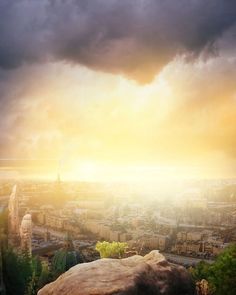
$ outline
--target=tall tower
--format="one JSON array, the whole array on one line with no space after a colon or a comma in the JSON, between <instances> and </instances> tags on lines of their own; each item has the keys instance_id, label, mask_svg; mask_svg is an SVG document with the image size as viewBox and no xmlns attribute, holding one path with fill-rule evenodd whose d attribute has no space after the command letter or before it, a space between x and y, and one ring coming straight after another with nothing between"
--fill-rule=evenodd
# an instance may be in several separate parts
<instances>
[{"instance_id":1,"label":"tall tower","mask_svg":"<svg viewBox=\"0 0 236 295\"><path fill-rule=\"evenodd\" d=\"M22 219L21 225L20 228L21 251L27 251L31 256L32 250L32 221L31 214L26 214Z\"/></svg>"},{"instance_id":2,"label":"tall tower","mask_svg":"<svg viewBox=\"0 0 236 295\"><path fill-rule=\"evenodd\" d=\"M18 236L19 234L19 193L17 187L17 185L15 185L12 190L12 192L9 199L9 203L8 207L9 211L9 232L11 236Z\"/></svg>"}]
</instances>

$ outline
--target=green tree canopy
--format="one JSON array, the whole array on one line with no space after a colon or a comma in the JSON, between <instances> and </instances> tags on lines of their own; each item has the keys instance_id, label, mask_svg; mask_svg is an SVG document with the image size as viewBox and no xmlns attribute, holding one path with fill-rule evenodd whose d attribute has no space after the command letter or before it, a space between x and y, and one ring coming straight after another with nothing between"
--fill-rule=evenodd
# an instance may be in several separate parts
<instances>
[{"instance_id":1,"label":"green tree canopy","mask_svg":"<svg viewBox=\"0 0 236 295\"><path fill-rule=\"evenodd\" d=\"M56 278L61 274L63 273L72 267L79 263L82 263L83 261L82 257L79 252L74 249L73 241L72 240L69 234L65 236L63 248L56 252L53 258L52 265L52 267L53 277Z\"/></svg>"},{"instance_id":2,"label":"green tree canopy","mask_svg":"<svg viewBox=\"0 0 236 295\"><path fill-rule=\"evenodd\" d=\"M101 258L121 258L124 253L125 253L125 249L127 248L127 243L117 242L110 242L104 241L102 242L97 242L95 249L99 252Z\"/></svg>"},{"instance_id":3,"label":"green tree canopy","mask_svg":"<svg viewBox=\"0 0 236 295\"><path fill-rule=\"evenodd\" d=\"M40 289L45 285L51 282L52 281L53 281L52 273L49 270L49 268L47 264L42 264L42 271L39 278L38 283L38 289Z\"/></svg>"},{"instance_id":4,"label":"green tree canopy","mask_svg":"<svg viewBox=\"0 0 236 295\"><path fill-rule=\"evenodd\" d=\"M193 269L191 271L193 278L196 282L205 279L209 282L210 288L214 295L236 295L236 243L227 248L219 255L214 263L210 265L205 262L201 262Z\"/></svg>"},{"instance_id":5,"label":"green tree canopy","mask_svg":"<svg viewBox=\"0 0 236 295\"><path fill-rule=\"evenodd\" d=\"M26 295L32 278L32 268L31 264L30 257L26 255L19 255L16 253L11 249L8 249L4 251L3 256L3 278L5 285L6 289L6 293L9 295Z\"/></svg>"}]
</instances>

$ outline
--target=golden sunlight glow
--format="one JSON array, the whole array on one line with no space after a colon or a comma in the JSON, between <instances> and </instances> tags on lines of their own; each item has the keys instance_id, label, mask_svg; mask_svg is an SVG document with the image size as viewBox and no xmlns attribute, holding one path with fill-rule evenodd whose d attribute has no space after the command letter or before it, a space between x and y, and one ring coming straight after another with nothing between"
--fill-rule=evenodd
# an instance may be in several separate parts
<instances>
[{"instance_id":1,"label":"golden sunlight glow","mask_svg":"<svg viewBox=\"0 0 236 295\"><path fill-rule=\"evenodd\" d=\"M130 181L144 179L198 177L221 177L232 176L234 163L230 156L230 149L232 145L232 135L235 131L233 123L235 119L233 115L236 107L232 102L231 82L225 83L212 87L205 76L205 69L199 61L194 64L187 64L177 58L163 70L150 84L142 85L121 76L97 72L81 67L73 67L60 63L49 64L46 78L42 67L32 65L31 69L34 80L24 82L31 86L24 95L21 107L27 110L27 116L18 119L20 126L17 136L25 139L16 145L12 145L10 150L15 157L23 158L27 154L31 158L42 159L53 158L62 163L61 172L66 178L94 180L117 179ZM35 167L33 172L42 176L55 175L57 168L46 161L42 160L43 168ZM220 80L219 74L214 73L214 61L209 61L205 67ZM201 87L205 87L205 96L201 97ZM215 96L214 107L212 107L211 96Z\"/></svg>"}]
</instances>

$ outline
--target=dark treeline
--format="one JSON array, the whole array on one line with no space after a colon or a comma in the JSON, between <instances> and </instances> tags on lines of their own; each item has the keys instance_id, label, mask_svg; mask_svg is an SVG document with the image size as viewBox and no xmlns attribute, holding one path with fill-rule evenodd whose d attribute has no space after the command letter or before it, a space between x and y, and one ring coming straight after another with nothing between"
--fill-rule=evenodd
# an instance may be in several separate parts
<instances>
[{"instance_id":1,"label":"dark treeline","mask_svg":"<svg viewBox=\"0 0 236 295\"><path fill-rule=\"evenodd\" d=\"M33 257L27 252L23 252L13 248L8 243L8 214L7 210L0 213L0 295L36 295L39 289L40 289L46 284L53 281L60 275L76 264L83 262L83 260L79 253L71 247L66 247L56 252L49 266L47 262L41 260L38 256ZM67 245L68 241L66 241Z\"/></svg>"}]
</instances>

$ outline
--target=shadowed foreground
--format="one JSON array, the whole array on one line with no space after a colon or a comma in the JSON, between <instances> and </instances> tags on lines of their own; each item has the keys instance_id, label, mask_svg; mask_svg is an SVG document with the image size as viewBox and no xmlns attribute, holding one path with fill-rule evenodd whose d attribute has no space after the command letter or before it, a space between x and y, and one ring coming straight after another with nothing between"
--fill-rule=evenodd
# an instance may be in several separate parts
<instances>
[{"instance_id":1,"label":"shadowed foreground","mask_svg":"<svg viewBox=\"0 0 236 295\"><path fill-rule=\"evenodd\" d=\"M37 293L40 295L95 295L106 295L110 294L123 295L145 295L163 294L166 295L194 295L194 288L191 279L187 271L182 267L170 264L165 259L158 251L153 251L144 257L136 255L125 259L101 259L93 262L77 265L73 267L68 271L62 275L55 281L47 285Z\"/></svg>"}]
</instances>

